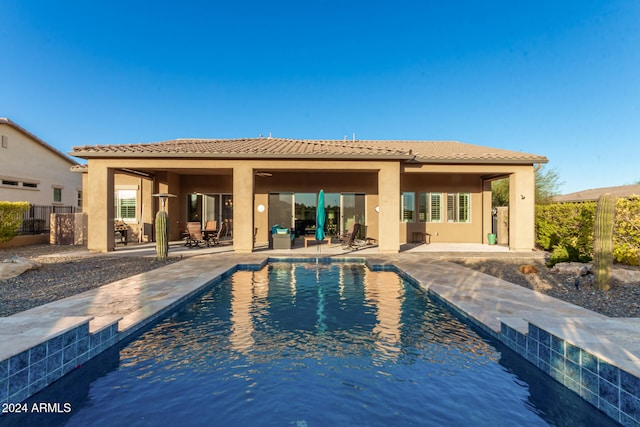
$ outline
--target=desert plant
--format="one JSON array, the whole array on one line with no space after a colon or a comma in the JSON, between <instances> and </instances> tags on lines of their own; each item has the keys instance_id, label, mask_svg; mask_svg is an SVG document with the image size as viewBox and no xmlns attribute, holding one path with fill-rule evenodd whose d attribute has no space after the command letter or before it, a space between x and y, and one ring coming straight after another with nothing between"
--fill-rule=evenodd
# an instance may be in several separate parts
<instances>
[{"instance_id":1,"label":"desert plant","mask_svg":"<svg viewBox=\"0 0 640 427\"><path fill-rule=\"evenodd\" d=\"M614 261L620 263L630 265L639 265L640 261L640 196L631 196L626 198L618 198L616 205L616 216L614 230Z\"/></svg>"},{"instance_id":2,"label":"desert plant","mask_svg":"<svg viewBox=\"0 0 640 427\"><path fill-rule=\"evenodd\" d=\"M2 201L0 204L0 242L7 242L13 239L17 234L22 224L24 211L25 213L30 207L30 202L10 202Z\"/></svg>"},{"instance_id":3,"label":"desert plant","mask_svg":"<svg viewBox=\"0 0 640 427\"><path fill-rule=\"evenodd\" d=\"M613 232L615 216L616 202L615 196L608 194L603 194L598 200L595 217L594 226L594 262L595 284L596 288L607 291L610 287L610 280L613 261Z\"/></svg>"},{"instance_id":4,"label":"desert plant","mask_svg":"<svg viewBox=\"0 0 640 427\"><path fill-rule=\"evenodd\" d=\"M156 241L156 245L157 259L163 261L167 259L168 255L168 214L163 210L157 212L155 222Z\"/></svg>"}]
</instances>

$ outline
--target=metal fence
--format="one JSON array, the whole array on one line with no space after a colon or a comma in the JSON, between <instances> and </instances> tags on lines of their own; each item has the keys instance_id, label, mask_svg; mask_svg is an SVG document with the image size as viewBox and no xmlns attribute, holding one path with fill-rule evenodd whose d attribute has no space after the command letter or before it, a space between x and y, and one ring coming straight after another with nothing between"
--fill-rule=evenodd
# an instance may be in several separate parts
<instances>
[{"instance_id":1,"label":"metal fence","mask_svg":"<svg viewBox=\"0 0 640 427\"><path fill-rule=\"evenodd\" d=\"M25 235L48 234L50 231L50 213L76 213L81 212L80 208L73 206L63 206L41 205L31 205L29 209L23 214L23 223L18 234Z\"/></svg>"}]
</instances>

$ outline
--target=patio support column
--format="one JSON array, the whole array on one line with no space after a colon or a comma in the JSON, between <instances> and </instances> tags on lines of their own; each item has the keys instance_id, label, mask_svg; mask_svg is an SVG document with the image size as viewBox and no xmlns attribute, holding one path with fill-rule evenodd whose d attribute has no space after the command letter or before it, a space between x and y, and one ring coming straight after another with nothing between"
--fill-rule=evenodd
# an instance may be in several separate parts
<instances>
[{"instance_id":1,"label":"patio support column","mask_svg":"<svg viewBox=\"0 0 640 427\"><path fill-rule=\"evenodd\" d=\"M378 215L379 233L378 245L380 253L398 253L400 246L400 231L399 222L400 200L400 166L398 162L391 162L386 164L379 170L378 175L379 211Z\"/></svg>"},{"instance_id":2,"label":"patio support column","mask_svg":"<svg viewBox=\"0 0 640 427\"><path fill-rule=\"evenodd\" d=\"M233 172L233 236L234 252L241 253L251 253L253 250L253 209L254 187L254 179L253 168L244 164L234 165Z\"/></svg>"},{"instance_id":3,"label":"patio support column","mask_svg":"<svg viewBox=\"0 0 640 427\"><path fill-rule=\"evenodd\" d=\"M519 169L509 177L509 186L510 190L509 199L509 240L510 250L517 251L529 251L534 249L535 245L535 176L533 166L529 166Z\"/></svg>"},{"instance_id":4,"label":"patio support column","mask_svg":"<svg viewBox=\"0 0 640 427\"><path fill-rule=\"evenodd\" d=\"M88 187L85 193L88 200L88 239L87 246L89 251L98 252L106 252L114 250L115 245L114 230L114 170L106 166L97 160L89 160Z\"/></svg>"},{"instance_id":5,"label":"patio support column","mask_svg":"<svg viewBox=\"0 0 640 427\"><path fill-rule=\"evenodd\" d=\"M492 217L492 193L491 186L492 182L488 180L482 180L482 230L481 243L487 243L487 234L492 233L493 218Z\"/></svg>"}]
</instances>

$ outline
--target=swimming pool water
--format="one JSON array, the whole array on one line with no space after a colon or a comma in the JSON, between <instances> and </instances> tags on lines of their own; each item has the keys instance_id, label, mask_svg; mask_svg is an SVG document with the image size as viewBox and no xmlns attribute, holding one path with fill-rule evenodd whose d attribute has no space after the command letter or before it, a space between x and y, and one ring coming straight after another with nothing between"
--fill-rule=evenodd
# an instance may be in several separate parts
<instances>
[{"instance_id":1,"label":"swimming pool water","mask_svg":"<svg viewBox=\"0 0 640 427\"><path fill-rule=\"evenodd\" d=\"M72 413L0 417L0 425L17 424L86 426L91 425L188 425L255 426L283 425L308 426L367 425L391 426L414 425L534 426L539 425L612 425L609 419L495 341L478 333L393 272L371 272L361 265L274 263L259 271L239 271L135 339L101 355L30 399L30 402L71 402Z\"/></svg>"}]
</instances>

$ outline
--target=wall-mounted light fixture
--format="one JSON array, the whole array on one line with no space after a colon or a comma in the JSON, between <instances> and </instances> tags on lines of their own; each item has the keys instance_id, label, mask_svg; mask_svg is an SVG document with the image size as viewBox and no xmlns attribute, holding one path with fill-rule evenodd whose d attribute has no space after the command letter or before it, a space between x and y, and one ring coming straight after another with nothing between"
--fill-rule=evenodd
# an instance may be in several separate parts
<instances>
[{"instance_id":1,"label":"wall-mounted light fixture","mask_svg":"<svg viewBox=\"0 0 640 427\"><path fill-rule=\"evenodd\" d=\"M265 210L265 206L263 204L259 204L257 207L257 211L260 213L263 213Z\"/></svg>"}]
</instances>

